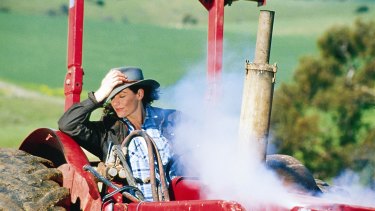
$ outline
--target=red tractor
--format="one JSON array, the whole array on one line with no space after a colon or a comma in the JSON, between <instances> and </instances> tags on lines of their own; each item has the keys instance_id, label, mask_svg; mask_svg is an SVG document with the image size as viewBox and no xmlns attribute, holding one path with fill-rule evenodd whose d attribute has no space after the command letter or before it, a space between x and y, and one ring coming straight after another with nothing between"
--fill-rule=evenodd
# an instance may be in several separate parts
<instances>
[{"instance_id":1,"label":"red tractor","mask_svg":"<svg viewBox=\"0 0 375 211\"><path fill-rule=\"evenodd\" d=\"M0 210L7 210L123 210L204 210L246 210L247 208L235 201L205 199L198 179L190 177L176 177L167 185L164 181L164 173L160 172L161 187L154 192L156 196L153 202L142 201L142 195L136 187L129 174L129 169L124 169L123 176L126 180L125 184L119 184L107 179L106 174L111 174L108 168L104 167L105 173L98 162L90 162L81 148L72 138L58 130L41 128L32 132L23 142L18 150L10 150L0 149L0 166L2 178L0 182ZM65 81L65 92L66 98L65 109L69 108L72 104L80 101L83 75L82 64L82 50L83 10L84 0L70 0L68 47L68 71ZM220 77L222 58L223 18L225 5L231 4L233 0L199 0L209 12L208 45L208 81L214 85L209 92L215 92L214 87ZM273 13L268 15L268 30L258 32L257 48L260 53L256 53L255 64L248 63L246 67L247 72L251 75L251 71L260 71L255 78L264 73L263 78L270 82L265 85L255 83L255 86L264 86L262 96L268 96L260 106L265 110L259 113L265 113L265 126L255 134L262 140L268 132L268 124L272 98L273 85L276 67L268 64L269 48L272 29ZM289 156L281 155L266 156L262 151L259 156L273 169L293 183L304 183L306 189L322 191L322 184L317 184L306 168L296 160ZM375 210L375 208L363 207L332 203L310 195L301 193L297 196L299 203L289 207L282 207L271 204L257 208L263 210ZM124 167L126 162L123 154L121 152L117 154ZM134 136L142 136L142 132L136 131L129 135L129 140ZM242 118L246 127L253 122L248 123L245 111ZM262 6L266 0L256 0ZM120 175L120 170L116 169L114 173ZM155 159L159 159L156 150L155 154ZM260 144L260 149L264 149L264 144Z\"/></svg>"}]
</instances>

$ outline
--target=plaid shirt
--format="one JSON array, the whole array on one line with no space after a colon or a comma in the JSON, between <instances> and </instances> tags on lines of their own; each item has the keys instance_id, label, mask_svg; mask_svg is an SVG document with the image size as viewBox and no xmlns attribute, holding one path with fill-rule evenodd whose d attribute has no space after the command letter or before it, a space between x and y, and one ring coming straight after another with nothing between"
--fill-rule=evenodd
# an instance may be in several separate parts
<instances>
[{"instance_id":1,"label":"plaid shirt","mask_svg":"<svg viewBox=\"0 0 375 211\"><path fill-rule=\"evenodd\" d=\"M144 180L150 177L150 171L148 153L147 146L145 141L143 137L134 137L128 147L128 151L130 166L134 177ZM151 106L147 106L145 110L146 110L146 115L145 120L142 126L142 130L146 131L146 132L155 142L159 151L163 165L165 166L172 157L172 153L169 142L165 137L161 135L160 127L155 120L159 116ZM153 201L152 197L151 184L138 184L138 188L143 192L146 201ZM125 124L127 124L129 132L133 131L134 129L133 125L125 118L123 120ZM155 169L157 169L157 165L155 165Z\"/></svg>"}]
</instances>

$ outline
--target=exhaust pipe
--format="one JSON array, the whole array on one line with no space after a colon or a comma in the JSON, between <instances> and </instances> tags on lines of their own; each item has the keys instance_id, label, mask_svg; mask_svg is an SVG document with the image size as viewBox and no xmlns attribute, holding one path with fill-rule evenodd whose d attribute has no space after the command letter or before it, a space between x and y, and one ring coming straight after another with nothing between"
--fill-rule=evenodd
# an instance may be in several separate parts
<instances>
[{"instance_id":1,"label":"exhaust pipe","mask_svg":"<svg viewBox=\"0 0 375 211\"><path fill-rule=\"evenodd\" d=\"M250 147L256 146L255 150L261 160L265 161L266 157L267 141L269 130L270 119L274 86L277 67L276 65L269 65L270 50L272 37L272 32L274 16L274 11L266 11L264 10L260 12L258 28L254 64L246 61L246 73L244 85L239 129L240 147L243 149L247 149Z\"/></svg>"}]
</instances>

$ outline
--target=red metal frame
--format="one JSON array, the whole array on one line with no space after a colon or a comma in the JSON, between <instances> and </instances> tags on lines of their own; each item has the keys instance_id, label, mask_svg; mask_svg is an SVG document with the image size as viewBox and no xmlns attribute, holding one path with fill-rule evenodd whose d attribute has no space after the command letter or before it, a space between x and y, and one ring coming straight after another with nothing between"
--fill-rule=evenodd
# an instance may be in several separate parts
<instances>
[{"instance_id":1,"label":"red metal frame","mask_svg":"<svg viewBox=\"0 0 375 211\"><path fill-rule=\"evenodd\" d=\"M82 210L101 210L102 204L100 195L95 181L93 177L89 172L85 172L82 167L89 163L84 153L78 144L71 138L62 132L46 128L39 128L31 133L22 143L19 149L34 155L46 158L53 162L63 174L63 186L70 189L71 199L74 204L78 199ZM201 191L202 186L196 178L177 177L172 180L170 188L171 194L173 201L167 202L145 202L125 204L126 203L114 203L114 210L142 211L173 210L203 210L207 211L232 210L246 210L242 205L236 202L223 200L204 200ZM288 208L272 206L272 203L266 205L269 209L265 207L259 210L290 210L294 211L301 210L312 210L316 211L331 210L364 211L375 211L375 208L343 204L336 204L320 198L303 195L295 195L296 203L302 205ZM70 204L64 204L69 210Z\"/></svg>"},{"instance_id":2,"label":"red metal frame","mask_svg":"<svg viewBox=\"0 0 375 211\"><path fill-rule=\"evenodd\" d=\"M64 84L65 100L65 110L75 103L80 102L80 95L82 91L83 78L82 57L83 35L83 27L84 5L84 0L70 0L69 11L68 39L68 43L67 66L68 70L66 76Z\"/></svg>"},{"instance_id":3,"label":"red metal frame","mask_svg":"<svg viewBox=\"0 0 375 211\"><path fill-rule=\"evenodd\" d=\"M62 185L70 190L71 200L74 204L78 199L82 210L100 210L101 206L101 197L95 181L93 175L83 170L83 166L90 163L89 162L85 154L77 143L69 136L61 132L46 128L39 128L31 133L22 143L19 149L34 155L45 158L53 162L63 174L63 183Z\"/></svg>"},{"instance_id":4,"label":"red metal frame","mask_svg":"<svg viewBox=\"0 0 375 211\"><path fill-rule=\"evenodd\" d=\"M80 96L82 89L83 80L82 55L83 22L84 6L84 0L71 0L69 7L69 20L68 43L67 67L68 69L64 85L65 95L65 111L72 105L80 101ZM221 78L223 51L224 13L224 8L225 0L199 0L208 11L208 35L207 58L207 76L209 84L209 88L208 92L215 97L217 91L216 87ZM266 0L252 0L258 2L258 6L264 5Z\"/></svg>"},{"instance_id":5,"label":"red metal frame","mask_svg":"<svg viewBox=\"0 0 375 211\"><path fill-rule=\"evenodd\" d=\"M71 193L71 197L73 202L79 198L80 202L81 208L85 210L100 210L101 206L101 198L94 179L92 175L87 172L84 172L82 168L88 161L84 153L77 143L64 133L45 128L41 128L36 130L27 137L20 147L20 149L35 155L47 158L53 161L63 173L64 179L63 186L69 188ZM181 177L173 180L171 186L171 195L174 201L168 202L150 202L132 203L128 204L118 203L114 205L114 210L188 210L245 210L239 203L219 200L201 200L199 184ZM67 66L68 70L66 76L64 87L65 93L65 110L75 103L79 102L82 89L83 76L82 59L84 0L70 0ZM224 10L225 0L199 0L208 11L208 35L207 58L207 74L210 92L216 95L216 85L221 78L223 50ZM301 201L309 202L310 206L292 208L291 210L297 210L305 208L312 210L375 210L372 208L360 207L338 204L330 204L324 203L317 198L307 198ZM264 5L266 0L250 0L258 2L258 6ZM285 210L282 207L277 210Z\"/></svg>"},{"instance_id":6,"label":"red metal frame","mask_svg":"<svg viewBox=\"0 0 375 211\"><path fill-rule=\"evenodd\" d=\"M214 84L220 80L222 66L223 46L224 17L224 0L209 0L211 1L203 0L199 0L208 11L208 30L207 63L207 74L209 82Z\"/></svg>"},{"instance_id":7,"label":"red metal frame","mask_svg":"<svg viewBox=\"0 0 375 211\"><path fill-rule=\"evenodd\" d=\"M169 187L170 191L171 200L175 201L194 200L198 200L202 198L200 194L201 190L201 186L198 179L197 178L181 177L176 177L171 181L170 188Z\"/></svg>"},{"instance_id":8,"label":"red metal frame","mask_svg":"<svg viewBox=\"0 0 375 211\"><path fill-rule=\"evenodd\" d=\"M224 12L225 0L199 0L202 4L208 11L208 29L207 52L207 77L209 85L208 88L208 94L215 99L217 92L217 84L220 82L221 78L222 67L223 51L224 24ZM266 0L251 0L258 2L258 6L261 6L265 4Z\"/></svg>"}]
</instances>

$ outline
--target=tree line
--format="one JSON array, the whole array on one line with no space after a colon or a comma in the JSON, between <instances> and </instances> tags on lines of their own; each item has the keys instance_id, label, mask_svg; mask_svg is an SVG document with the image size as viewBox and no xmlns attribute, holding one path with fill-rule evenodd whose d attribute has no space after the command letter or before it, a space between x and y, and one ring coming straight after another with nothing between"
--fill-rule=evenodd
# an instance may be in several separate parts
<instances>
[{"instance_id":1,"label":"tree line","mask_svg":"<svg viewBox=\"0 0 375 211\"><path fill-rule=\"evenodd\" d=\"M375 188L375 155L375 47L375 22L358 20L351 26L335 26L326 31L318 40L318 54L301 58L296 69L291 83L283 84L275 91L271 124L272 141L278 149L280 153L292 155L305 164L318 178L327 179L339 175L341 171L348 169L355 171L363 177L362 182Z\"/></svg>"}]
</instances>

